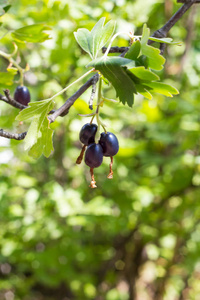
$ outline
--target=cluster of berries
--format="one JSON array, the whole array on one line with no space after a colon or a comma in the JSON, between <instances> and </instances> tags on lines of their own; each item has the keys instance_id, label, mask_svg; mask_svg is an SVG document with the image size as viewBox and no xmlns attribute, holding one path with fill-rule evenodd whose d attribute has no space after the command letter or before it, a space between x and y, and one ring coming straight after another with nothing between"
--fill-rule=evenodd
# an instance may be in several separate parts
<instances>
[{"instance_id":1,"label":"cluster of berries","mask_svg":"<svg viewBox=\"0 0 200 300\"><path fill-rule=\"evenodd\" d=\"M80 156L77 159L76 164L80 164L83 158L84 153L85 151L85 162L90 168L91 178L91 182L90 186L91 188L95 188L96 187L96 183L94 177L93 169L98 167L102 164L103 160L103 156L110 157L111 159L110 168L110 172L108 176L107 176L110 180L113 176L112 166L113 162L113 156L116 155L119 149L119 145L117 137L112 133L110 132L102 132L99 140L98 143L95 143L95 137L97 130L97 125L93 123L87 123L81 128L79 136L80 141L82 142L84 146L82 148Z\"/></svg>"},{"instance_id":2,"label":"cluster of berries","mask_svg":"<svg viewBox=\"0 0 200 300\"><path fill-rule=\"evenodd\" d=\"M27 106L30 101L30 93L27 87L25 86L17 86L16 90L15 88L14 96L14 100L15 100L19 103Z\"/></svg>"},{"instance_id":3,"label":"cluster of berries","mask_svg":"<svg viewBox=\"0 0 200 300\"><path fill-rule=\"evenodd\" d=\"M113 161L113 156L116 155L119 149L119 145L117 137L113 133L109 132L102 132L98 143L95 142L95 137L98 128L96 124L92 123L86 123L81 129L79 136L80 140L83 145L81 153L77 159L76 164L80 164L83 158L85 152L85 162L90 168L91 178L91 182L90 187L95 189L96 183L94 177L93 169L98 167L102 164L103 160L103 156L109 157L111 158L109 175L107 176L109 179L113 178L113 173L112 169ZM15 90L14 94L14 98L17 102L27 106L31 99L29 89L25 86L18 86Z\"/></svg>"}]
</instances>

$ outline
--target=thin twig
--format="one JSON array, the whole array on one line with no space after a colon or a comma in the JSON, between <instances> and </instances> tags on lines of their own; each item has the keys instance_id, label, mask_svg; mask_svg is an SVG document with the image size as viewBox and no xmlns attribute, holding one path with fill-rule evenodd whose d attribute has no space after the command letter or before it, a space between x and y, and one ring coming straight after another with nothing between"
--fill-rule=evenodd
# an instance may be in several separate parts
<instances>
[{"instance_id":1,"label":"thin twig","mask_svg":"<svg viewBox=\"0 0 200 300\"><path fill-rule=\"evenodd\" d=\"M1 93L0 96L0 100L3 101L12 106L19 109L23 109L27 107L27 106L24 105L20 103L13 99L10 95L10 91L7 89L5 89L4 92L5 96L4 97Z\"/></svg>"},{"instance_id":2,"label":"thin twig","mask_svg":"<svg viewBox=\"0 0 200 300\"><path fill-rule=\"evenodd\" d=\"M171 28L175 25L186 12L193 4L198 3L200 2L200 0L199 1L195 0L187 0L181 7L167 22L164 26L157 30L152 34L152 37L163 38L167 36L167 34ZM111 47L109 53L121 53L125 52L126 53L128 51L129 47ZM163 53L166 46L166 44L161 44L161 53ZM105 53L107 48L103 46L102 51L104 53ZM149 40L148 43L150 45L155 42L151 40Z\"/></svg>"},{"instance_id":3,"label":"thin twig","mask_svg":"<svg viewBox=\"0 0 200 300\"><path fill-rule=\"evenodd\" d=\"M169 31L179 20L186 12L196 1L197 0L189 0L191 1L186 1L181 7L167 22L164 26L157 30L152 34L152 37L163 38L167 36L167 34ZM154 42L150 40L149 39L148 44L152 44Z\"/></svg>"},{"instance_id":4,"label":"thin twig","mask_svg":"<svg viewBox=\"0 0 200 300\"><path fill-rule=\"evenodd\" d=\"M5 131L2 129L0 129L0 136L5 138L19 140L23 140L25 137L27 133L28 132L19 133L21 134L13 133L9 133Z\"/></svg>"},{"instance_id":5,"label":"thin twig","mask_svg":"<svg viewBox=\"0 0 200 300\"><path fill-rule=\"evenodd\" d=\"M189 0L177 0L178 3L185 3ZM195 3L200 3L200 0L195 0L194 4Z\"/></svg>"},{"instance_id":6,"label":"thin twig","mask_svg":"<svg viewBox=\"0 0 200 300\"><path fill-rule=\"evenodd\" d=\"M60 116L64 116L68 114L70 108L79 97L91 86L92 86L94 80L94 76L96 79L97 74L96 74L88 80L84 85L82 85L80 89L76 92L69 98L68 98L64 104L51 115L48 117L50 122L50 123L54 122L57 117ZM97 78L96 81L98 81ZM99 80L99 75L98 78Z\"/></svg>"},{"instance_id":7,"label":"thin twig","mask_svg":"<svg viewBox=\"0 0 200 300\"><path fill-rule=\"evenodd\" d=\"M116 47L111 47L109 51L109 53L123 53L124 51L128 51L129 47L120 47L114 46ZM102 53L105 53L107 49L108 48L104 47L102 49Z\"/></svg>"},{"instance_id":8,"label":"thin twig","mask_svg":"<svg viewBox=\"0 0 200 300\"><path fill-rule=\"evenodd\" d=\"M180 60L179 68L178 72L179 76L181 74L186 61L187 61L189 53L190 53L191 45L192 41L194 37L194 23L196 11L196 9L194 5L191 9L185 28L187 32L187 35L185 41L185 50Z\"/></svg>"},{"instance_id":9,"label":"thin twig","mask_svg":"<svg viewBox=\"0 0 200 300\"><path fill-rule=\"evenodd\" d=\"M67 101L58 109L49 113L53 113L48 117L51 124L59 116L64 116L68 114L70 108L74 103L88 88L94 84L94 80L98 81L99 79L98 73L96 74L88 80L83 86L69 98L68 97ZM163 27L153 33L152 37L156 37L161 38L166 36L168 32L179 20L191 6L195 3L200 2L197 0L186 0L182 6L170 19ZM0 100L1 100L19 109L23 109L27 107L15 101L10 95L9 90L4 90L5 96L0 94ZM7 132L0 128L0 135L7 138L20 140L25 138L26 132L19 134L11 134ZM111 47L109 53L122 53L123 54L128 51L129 47ZM104 46L102 49L103 53L107 50ZM151 44L154 42L149 40L147 44ZM163 47L161 50L163 53L165 45L161 47Z\"/></svg>"}]
</instances>

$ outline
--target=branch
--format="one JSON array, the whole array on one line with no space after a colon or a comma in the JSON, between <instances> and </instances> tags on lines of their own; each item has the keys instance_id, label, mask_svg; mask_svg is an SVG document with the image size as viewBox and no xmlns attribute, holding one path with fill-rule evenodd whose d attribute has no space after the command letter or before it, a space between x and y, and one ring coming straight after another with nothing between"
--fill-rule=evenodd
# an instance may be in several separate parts
<instances>
[{"instance_id":1,"label":"branch","mask_svg":"<svg viewBox=\"0 0 200 300\"><path fill-rule=\"evenodd\" d=\"M57 117L60 116L64 116L68 114L70 108L74 103L89 87L93 85L95 79L96 83L99 79L99 75L97 74L96 74L88 80L83 86L69 98L68 98L64 104L51 115L48 118L50 122L50 123L54 122Z\"/></svg>"},{"instance_id":2,"label":"branch","mask_svg":"<svg viewBox=\"0 0 200 300\"><path fill-rule=\"evenodd\" d=\"M167 36L167 34L169 31L179 20L186 12L196 1L197 0L188 0L190 1L186 1L182 6L168 21L164 26L157 30L152 34L152 37L163 38ZM152 44L154 42L149 40L148 44Z\"/></svg>"},{"instance_id":3,"label":"branch","mask_svg":"<svg viewBox=\"0 0 200 300\"><path fill-rule=\"evenodd\" d=\"M2 129L0 129L0 136L6 138L18 140L23 140L25 137L27 133L28 132L19 133L21 134L13 133L9 133L5 131Z\"/></svg>"},{"instance_id":4,"label":"branch","mask_svg":"<svg viewBox=\"0 0 200 300\"><path fill-rule=\"evenodd\" d=\"M74 103L90 86L94 86L94 84L98 82L99 78L99 74L96 74L88 80L82 87L69 98L67 100L59 109L51 111L49 118L50 123L54 122L57 117L60 116L62 117L68 114L70 108ZM153 33L152 37L156 37L161 38L166 36L168 32L175 24L185 13L193 4L199 2L200 0L185 0L185 2L182 6L170 19L164 26L157 30ZM27 106L21 104L14 100L10 95L9 90L4 90L5 97L0 94L0 100L1 100L14 107L19 109L23 109L27 107ZM11 134L7 132L0 128L0 136L12 139L20 140L25 138L26 132L19 134ZM123 55L128 51L129 47L111 47L109 53L121 53ZM165 46L161 44L161 52L164 52ZM106 49L107 48L103 47L101 52L105 53ZM148 44L152 44L154 42L149 40ZM92 97L94 93L94 89L92 95ZM181 0L177 2L182 2Z\"/></svg>"},{"instance_id":5,"label":"branch","mask_svg":"<svg viewBox=\"0 0 200 300\"><path fill-rule=\"evenodd\" d=\"M178 3L183 3L187 2L187 0L177 0ZM200 0L195 0L194 3L200 3Z\"/></svg>"},{"instance_id":6,"label":"branch","mask_svg":"<svg viewBox=\"0 0 200 300\"><path fill-rule=\"evenodd\" d=\"M54 122L57 117L59 116L63 117L63 116L67 115L70 108L79 97L91 86L96 82L97 83L99 79L99 76L100 75L96 74L88 80L82 87L69 98L67 100L58 110L53 110L49 113L52 114L48 117L50 122L50 123ZM9 90L4 90L4 92L6 96L4 96L0 94L0 100L1 100L17 108L22 109L26 108L28 106L25 106L19 103L12 98L11 98ZM19 140L23 140L28 132L24 132L20 134L10 133L7 132L2 129L0 129L0 136L3 137L11 139Z\"/></svg>"},{"instance_id":7,"label":"branch","mask_svg":"<svg viewBox=\"0 0 200 300\"><path fill-rule=\"evenodd\" d=\"M126 51L127 52L129 48L130 47L120 47L114 46L116 47L111 47L109 53L122 53ZM104 47L102 49L102 53L105 53L107 49L108 48Z\"/></svg>"},{"instance_id":8,"label":"branch","mask_svg":"<svg viewBox=\"0 0 200 300\"><path fill-rule=\"evenodd\" d=\"M23 109L27 107L28 106L23 105L15 100L10 96L10 91L7 89L5 90L4 91L5 96L4 97L1 93L0 96L0 100L1 100L14 107L19 109Z\"/></svg>"},{"instance_id":9,"label":"branch","mask_svg":"<svg viewBox=\"0 0 200 300\"><path fill-rule=\"evenodd\" d=\"M169 31L179 20L194 3L200 3L200 0L185 0L185 2L182 6L167 22L164 26L157 30L152 34L152 37L163 38L167 36L167 34ZM109 53L122 53L126 51L127 52L129 48L130 47L111 47ZM161 53L163 53L166 46L166 44L162 44L162 42L160 46ZM103 46L102 51L104 54L107 48ZM151 40L149 40L148 43L150 45L155 42ZM183 0L181 1L177 1L180 2L184 2Z\"/></svg>"}]
</instances>

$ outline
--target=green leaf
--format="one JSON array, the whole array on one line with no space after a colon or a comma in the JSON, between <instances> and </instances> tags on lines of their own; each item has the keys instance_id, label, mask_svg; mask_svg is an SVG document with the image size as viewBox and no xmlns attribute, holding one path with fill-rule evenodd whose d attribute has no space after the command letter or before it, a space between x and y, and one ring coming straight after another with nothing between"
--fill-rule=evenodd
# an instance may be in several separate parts
<instances>
[{"instance_id":1,"label":"green leaf","mask_svg":"<svg viewBox=\"0 0 200 300\"><path fill-rule=\"evenodd\" d=\"M136 84L136 88L138 92L139 93L145 97L146 98L150 100L152 99L152 96L150 92L146 89L145 88L144 86L140 84Z\"/></svg>"},{"instance_id":2,"label":"green leaf","mask_svg":"<svg viewBox=\"0 0 200 300\"><path fill-rule=\"evenodd\" d=\"M146 24L144 24L143 29L143 31L141 41L141 53L144 55L148 58L148 65L151 69L158 70L162 70L163 66L163 65L165 62L164 56L160 55L160 50L151 46L147 45L150 34L150 32L149 28L147 28Z\"/></svg>"},{"instance_id":3,"label":"green leaf","mask_svg":"<svg viewBox=\"0 0 200 300\"><path fill-rule=\"evenodd\" d=\"M18 69L14 67L11 67L7 68L7 71L14 76L15 75L18 73Z\"/></svg>"},{"instance_id":4,"label":"green leaf","mask_svg":"<svg viewBox=\"0 0 200 300\"><path fill-rule=\"evenodd\" d=\"M171 38L161 38L149 37L149 40L155 41L156 42L169 44L174 45L181 45L181 43L179 42L171 42L174 40Z\"/></svg>"},{"instance_id":5,"label":"green leaf","mask_svg":"<svg viewBox=\"0 0 200 300\"><path fill-rule=\"evenodd\" d=\"M25 138L25 150L30 149L29 154L35 158L37 158L43 153L47 158L50 154L53 149L52 138L53 131L49 127L50 125L47 117L49 112L53 109L54 103L52 100L44 100L28 104L28 108L22 110L16 118L16 120L23 121L33 118L27 134Z\"/></svg>"},{"instance_id":6,"label":"green leaf","mask_svg":"<svg viewBox=\"0 0 200 300\"><path fill-rule=\"evenodd\" d=\"M34 144L29 151L29 155L36 159L40 157L42 154L42 153L47 157L49 157L52 151L54 150L52 140L53 135L53 131L48 127L48 120L47 117L44 121L41 131L41 136L42 137L38 138L37 143Z\"/></svg>"},{"instance_id":7,"label":"green leaf","mask_svg":"<svg viewBox=\"0 0 200 300\"><path fill-rule=\"evenodd\" d=\"M91 38L92 36L91 43L92 56L95 58L96 58L99 51L102 47L106 44L113 34L115 27L115 22L111 21L109 21L104 27L105 19L104 17L100 19L93 28L91 32Z\"/></svg>"},{"instance_id":8,"label":"green leaf","mask_svg":"<svg viewBox=\"0 0 200 300\"><path fill-rule=\"evenodd\" d=\"M75 35L76 40L82 49L86 52L94 59L97 57L99 51L108 41L111 37L114 31L115 26L115 22L111 21L109 21L104 27L105 19L103 16L96 24L91 31L91 33L89 30L82 28L77 30L77 32L74 32L74 37Z\"/></svg>"},{"instance_id":9,"label":"green leaf","mask_svg":"<svg viewBox=\"0 0 200 300\"><path fill-rule=\"evenodd\" d=\"M153 92L157 93L162 94L169 97L173 97L173 95L179 94L179 91L177 89L170 85L164 83L158 82L146 82L142 85L146 88L152 92Z\"/></svg>"},{"instance_id":10,"label":"green leaf","mask_svg":"<svg viewBox=\"0 0 200 300\"><path fill-rule=\"evenodd\" d=\"M144 68L145 67L141 66L139 67L135 67L128 70L135 75L137 77L142 80L147 81L153 81L161 79L156 74L149 70Z\"/></svg>"},{"instance_id":11,"label":"green leaf","mask_svg":"<svg viewBox=\"0 0 200 300\"><path fill-rule=\"evenodd\" d=\"M13 84L14 76L15 74L12 72L0 72L0 84L4 85L8 85L9 86Z\"/></svg>"},{"instance_id":12,"label":"green leaf","mask_svg":"<svg viewBox=\"0 0 200 300\"><path fill-rule=\"evenodd\" d=\"M11 6L12 5L10 5L8 0L0 0L0 16L4 15L9 9Z\"/></svg>"},{"instance_id":13,"label":"green leaf","mask_svg":"<svg viewBox=\"0 0 200 300\"><path fill-rule=\"evenodd\" d=\"M129 59L120 57L113 56L107 57L104 56L95 60L94 60L88 64L88 67L93 67L97 70L99 70L106 79L112 84L116 91L117 96L123 104L127 103L130 107L133 105L134 97L133 93L137 94L137 89L136 91L135 85L133 81L130 77L127 72L127 66L129 65L133 66L133 61Z\"/></svg>"},{"instance_id":14,"label":"green leaf","mask_svg":"<svg viewBox=\"0 0 200 300\"><path fill-rule=\"evenodd\" d=\"M140 41L138 40L134 42L131 46L126 54L125 53L125 58L132 59L132 60L136 60L140 53L141 45Z\"/></svg>"},{"instance_id":15,"label":"green leaf","mask_svg":"<svg viewBox=\"0 0 200 300\"><path fill-rule=\"evenodd\" d=\"M90 31L84 28L80 28L82 29L78 29L77 32L74 32L74 35L78 44L80 45L80 47L92 57L91 53L90 44Z\"/></svg>"},{"instance_id":16,"label":"green leaf","mask_svg":"<svg viewBox=\"0 0 200 300\"><path fill-rule=\"evenodd\" d=\"M51 30L51 27L48 26L44 24L36 24L32 25L26 26L16 30L11 34L14 40L15 40L22 43L26 42L39 43L43 42L46 40L51 39L48 33L47 33L43 31Z\"/></svg>"},{"instance_id":17,"label":"green leaf","mask_svg":"<svg viewBox=\"0 0 200 300\"><path fill-rule=\"evenodd\" d=\"M148 59L145 55L141 55L137 58L136 62L136 66L145 66L143 67L148 68Z\"/></svg>"}]
</instances>

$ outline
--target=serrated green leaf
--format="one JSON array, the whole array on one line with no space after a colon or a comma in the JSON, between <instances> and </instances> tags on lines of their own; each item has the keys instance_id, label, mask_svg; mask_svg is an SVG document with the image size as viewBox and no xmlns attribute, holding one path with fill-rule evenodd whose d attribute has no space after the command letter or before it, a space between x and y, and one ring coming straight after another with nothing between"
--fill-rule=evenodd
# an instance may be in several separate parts
<instances>
[{"instance_id":1,"label":"serrated green leaf","mask_svg":"<svg viewBox=\"0 0 200 300\"><path fill-rule=\"evenodd\" d=\"M26 109L22 110L16 118L16 120L23 121L33 118L27 134L25 138L25 150L30 149L30 154L34 157L39 157L42 153L48 157L53 149L52 138L53 131L49 128L49 122L47 117L49 112L53 109L54 103L52 100L44 100L32 103L29 103L29 105Z\"/></svg>"},{"instance_id":2,"label":"serrated green leaf","mask_svg":"<svg viewBox=\"0 0 200 300\"><path fill-rule=\"evenodd\" d=\"M36 159L38 158L42 155L43 151L43 145L42 138L38 138L37 143L34 144L30 149L28 153L30 156Z\"/></svg>"},{"instance_id":3,"label":"serrated green leaf","mask_svg":"<svg viewBox=\"0 0 200 300\"><path fill-rule=\"evenodd\" d=\"M141 45L140 41L138 40L134 42L131 46L126 54L125 53L125 58L132 59L132 60L136 60L140 53Z\"/></svg>"},{"instance_id":4,"label":"serrated green leaf","mask_svg":"<svg viewBox=\"0 0 200 300\"><path fill-rule=\"evenodd\" d=\"M8 85L9 86L13 84L14 75L15 75L14 73L10 72L0 72L0 84L4 85Z\"/></svg>"},{"instance_id":5,"label":"serrated green leaf","mask_svg":"<svg viewBox=\"0 0 200 300\"><path fill-rule=\"evenodd\" d=\"M37 143L37 141L41 136L41 134L39 126L39 116L35 116L35 117L31 123L30 127L29 128L26 136L24 140L25 144L24 148L25 150L30 149L33 145Z\"/></svg>"},{"instance_id":6,"label":"serrated green leaf","mask_svg":"<svg viewBox=\"0 0 200 300\"><path fill-rule=\"evenodd\" d=\"M115 22L111 21L109 21L104 27L105 19L104 17L97 22L91 31L91 32L88 30L83 28L79 29L75 32L74 33L76 40L83 50L87 52L94 60L97 56L99 51L108 41L111 37L114 31L115 26Z\"/></svg>"},{"instance_id":7,"label":"serrated green leaf","mask_svg":"<svg viewBox=\"0 0 200 300\"><path fill-rule=\"evenodd\" d=\"M48 126L48 121L49 120L45 119L41 131L41 136L42 137L38 138L37 143L34 144L29 151L29 155L34 158L36 159L40 157L43 153L46 157L49 157L52 151L54 150L52 141L53 131Z\"/></svg>"},{"instance_id":8,"label":"serrated green leaf","mask_svg":"<svg viewBox=\"0 0 200 300\"><path fill-rule=\"evenodd\" d=\"M39 43L43 42L46 40L50 39L50 37L48 33L44 32L45 31L51 30L51 27L48 26L44 24L36 24L32 25L26 26L16 30L11 34L14 40L15 40L22 43L26 42Z\"/></svg>"},{"instance_id":9,"label":"serrated green leaf","mask_svg":"<svg viewBox=\"0 0 200 300\"><path fill-rule=\"evenodd\" d=\"M116 91L117 96L123 104L127 104L131 107L133 104L134 97L133 93L137 94L137 89L136 91L135 85L133 81L130 77L127 72L127 66L129 65L133 66L133 61L129 59L120 57L111 56L109 57L102 57L95 60L94 60L88 64L88 67L93 67L97 70L99 70L108 81L112 84Z\"/></svg>"},{"instance_id":10,"label":"serrated green leaf","mask_svg":"<svg viewBox=\"0 0 200 300\"><path fill-rule=\"evenodd\" d=\"M139 67L135 67L128 70L135 75L137 77L142 80L147 81L155 81L161 79L156 74L149 70L144 68L145 67L141 66Z\"/></svg>"},{"instance_id":11,"label":"serrated green leaf","mask_svg":"<svg viewBox=\"0 0 200 300\"><path fill-rule=\"evenodd\" d=\"M177 89L170 85L164 83L158 82L146 82L142 85L147 89L151 91L149 92L153 92L161 94L169 97L173 97L173 95L179 94L179 91Z\"/></svg>"},{"instance_id":12,"label":"serrated green leaf","mask_svg":"<svg viewBox=\"0 0 200 300\"><path fill-rule=\"evenodd\" d=\"M149 40L155 41L156 42L169 44L174 45L181 45L181 43L179 42L171 42L174 40L171 38L161 38L149 37Z\"/></svg>"},{"instance_id":13,"label":"serrated green leaf","mask_svg":"<svg viewBox=\"0 0 200 300\"><path fill-rule=\"evenodd\" d=\"M151 46L147 45L150 34L150 32L149 28L147 28L146 24L144 24L143 29L143 31L141 41L141 53L147 57L148 59L148 67L155 70L162 70L163 66L163 65L165 62L165 58L161 55L160 54L160 50Z\"/></svg>"},{"instance_id":14,"label":"serrated green leaf","mask_svg":"<svg viewBox=\"0 0 200 300\"><path fill-rule=\"evenodd\" d=\"M150 100L152 99L152 95L151 94L148 90L144 88L144 86L140 84L136 84L136 88L138 92L139 93L145 97L146 98Z\"/></svg>"}]
</instances>

